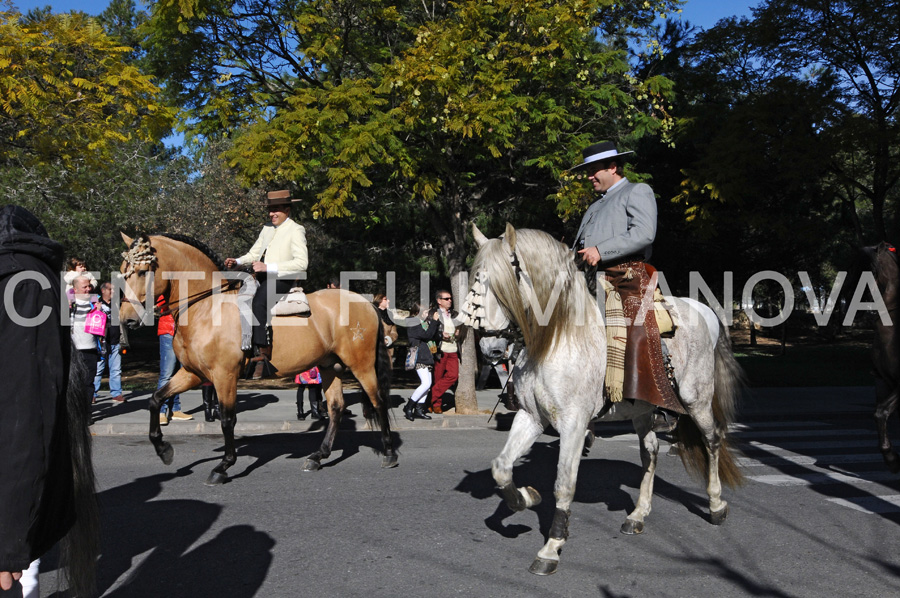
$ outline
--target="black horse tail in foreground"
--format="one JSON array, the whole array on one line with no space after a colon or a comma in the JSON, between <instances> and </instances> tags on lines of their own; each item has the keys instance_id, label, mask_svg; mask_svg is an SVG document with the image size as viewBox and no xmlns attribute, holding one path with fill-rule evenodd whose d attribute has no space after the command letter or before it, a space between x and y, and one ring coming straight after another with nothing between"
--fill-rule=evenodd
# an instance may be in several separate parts
<instances>
[{"instance_id":1,"label":"black horse tail in foreground","mask_svg":"<svg viewBox=\"0 0 900 598\"><path fill-rule=\"evenodd\" d=\"M862 248L863 254L869 258L872 271L879 291L887 309L887 322L883 321L881 313L876 318L872 357L876 382L876 401L875 416L880 449L885 462L892 473L900 473L900 457L891 444L888 432L888 421L893 413L897 411L900 394L900 334L897 329L900 300L900 266L898 262L897 250L893 245L883 242L876 246Z\"/></svg>"},{"instance_id":2,"label":"black horse tail in foreground","mask_svg":"<svg viewBox=\"0 0 900 598\"><path fill-rule=\"evenodd\" d=\"M382 440L386 447L391 443L391 432L389 422L390 406L390 394L392 378L392 366L384 339L384 328L383 323L379 317L377 336L375 340L377 346L375 350L376 354L375 367L377 379L378 393L380 399L374 412L369 403L363 402L363 413L373 430L377 423L382 432Z\"/></svg>"},{"instance_id":3,"label":"black horse tail in foreground","mask_svg":"<svg viewBox=\"0 0 900 598\"><path fill-rule=\"evenodd\" d=\"M96 585L96 561L100 551L100 538L99 515L96 497L96 483L92 461L92 440L89 428L91 421L88 380L92 380L95 373L88 370L80 352L72 348L66 402L68 431L74 487L73 501L75 523L60 543L60 560L66 567L66 578L73 597L94 595Z\"/></svg>"}]
</instances>

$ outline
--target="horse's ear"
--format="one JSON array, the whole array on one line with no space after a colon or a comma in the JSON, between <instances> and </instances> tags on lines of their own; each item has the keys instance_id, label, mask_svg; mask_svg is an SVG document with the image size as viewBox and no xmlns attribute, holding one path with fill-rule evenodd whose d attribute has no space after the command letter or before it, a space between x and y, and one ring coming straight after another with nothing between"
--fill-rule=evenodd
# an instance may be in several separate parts
<instances>
[{"instance_id":1,"label":"horse's ear","mask_svg":"<svg viewBox=\"0 0 900 598\"><path fill-rule=\"evenodd\" d=\"M473 236L477 247L481 247L490 240L479 230L477 226L473 221L472 226Z\"/></svg>"},{"instance_id":2,"label":"horse's ear","mask_svg":"<svg viewBox=\"0 0 900 598\"><path fill-rule=\"evenodd\" d=\"M507 222L505 234L505 238L511 250L515 252L516 238L516 232L513 226L508 222Z\"/></svg>"},{"instance_id":3,"label":"horse's ear","mask_svg":"<svg viewBox=\"0 0 900 598\"><path fill-rule=\"evenodd\" d=\"M126 245L126 246L131 247L132 244L134 240L123 232L120 231L121 236Z\"/></svg>"}]
</instances>

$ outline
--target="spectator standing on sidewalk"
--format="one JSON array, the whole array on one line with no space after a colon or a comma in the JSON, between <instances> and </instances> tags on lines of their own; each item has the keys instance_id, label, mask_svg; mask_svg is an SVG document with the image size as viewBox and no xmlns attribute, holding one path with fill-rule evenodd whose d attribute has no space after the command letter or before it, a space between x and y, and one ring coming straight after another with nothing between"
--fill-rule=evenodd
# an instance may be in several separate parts
<instances>
[{"instance_id":1,"label":"spectator standing on sidewalk","mask_svg":"<svg viewBox=\"0 0 900 598\"><path fill-rule=\"evenodd\" d=\"M97 372L99 357L99 337L87 331L86 326L87 315L95 308L97 297L91 295L92 288L91 279L82 275L73 279L74 296L70 306L70 320L71 328L70 332L73 345L81 354L87 368L93 374ZM85 380L87 390L88 404L92 403L94 394L94 378L92 376Z\"/></svg>"},{"instance_id":2,"label":"spectator standing on sidewalk","mask_svg":"<svg viewBox=\"0 0 900 598\"><path fill-rule=\"evenodd\" d=\"M112 307L111 303L113 288L111 282L105 282L100 285L100 296L99 307L107 316L106 336L102 341L103 345L94 380L94 398L97 398L100 388L104 371L108 370L111 399L116 402L125 402L123 395L121 380L121 356L120 349L121 333L119 325L113 325L111 319Z\"/></svg>"},{"instance_id":3,"label":"spectator standing on sidewalk","mask_svg":"<svg viewBox=\"0 0 900 598\"><path fill-rule=\"evenodd\" d=\"M460 332L458 313L452 310L452 296L449 291L441 289L435 295L441 328L440 338L434 368L434 385L432 389L431 409L433 413L439 414L443 412L443 405L442 396L458 381L459 371L458 340Z\"/></svg>"},{"instance_id":4,"label":"spectator standing on sidewalk","mask_svg":"<svg viewBox=\"0 0 900 598\"><path fill-rule=\"evenodd\" d=\"M294 383L298 384L296 395L297 415L297 420L305 420L307 414L303 408L303 398L304 390L308 390L308 395L310 406L310 410L309 414L316 420L328 420L327 409L323 402L322 391L322 381L320 372L317 366L309 370L296 375Z\"/></svg>"},{"instance_id":5,"label":"spectator standing on sidewalk","mask_svg":"<svg viewBox=\"0 0 900 598\"><path fill-rule=\"evenodd\" d=\"M166 385L180 366L173 349L173 341L175 330L175 322L173 316L167 312L167 304L161 295L156 302L160 312L158 320L158 331L160 358L160 369L157 389L161 388ZM160 405L160 425L167 425L170 419L178 421L192 420L194 417L181 411L180 395L176 394Z\"/></svg>"},{"instance_id":6,"label":"spectator standing on sidewalk","mask_svg":"<svg viewBox=\"0 0 900 598\"><path fill-rule=\"evenodd\" d=\"M96 280L93 275L87 269L86 263L84 259L77 257L72 257L67 260L67 270L64 275L64 280L66 284L66 293L70 303L74 300L74 294L73 285L74 279L80 276L87 276L90 280L92 285L96 285Z\"/></svg>"},{"instance_id":7,"label":"spectator standing on sidewalk","mask_svg":"<svg viewBox=\"0 0 900 598\"><path fill-rule=\"evenodd\" d=\"M415 304L412 317L407 320L412 323L408 328L407 334L409 339L410 346L416 350L416 360L415 371L421 383L413 392L403 410L406 418L412 422L415 418L426 419L433 419L427 413L426 398L432 383L432 372L434 365L434 356L431 349L439 333L439 313L435 310L430 310L428 305Z\"/></svg>"},{"instance_id":8,"label":"spectator standing on sidewalk","mask_svg":"<svg viewBox=\"0 0 900 598\"><path fill-rule=\"evenodd\" d=\"M384 293L377 293L373 299L373 304L376 308L383 325L385 335L384 340L385 344L388 348L389 363L393 366L393 354L394 352L393 345L399 336L397 327L392 320L389 312L390 304L389 298Z\"/></svg>"}]
</instances>

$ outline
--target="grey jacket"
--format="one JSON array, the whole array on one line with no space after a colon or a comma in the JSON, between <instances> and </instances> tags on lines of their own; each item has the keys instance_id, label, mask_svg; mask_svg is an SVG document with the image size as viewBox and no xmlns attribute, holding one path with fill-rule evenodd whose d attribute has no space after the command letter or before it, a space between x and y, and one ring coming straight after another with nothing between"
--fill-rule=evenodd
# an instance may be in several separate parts
<instances>
[{"instance_id":1,"label":"grey jacket","mask_svg":"<svg viewBox=\"0 0 900 598\"><path fill-rule=\"evenodd\" d=\"M598 249L601 259L600 267L617 263L627 257L642 256L645 260L650 258L657 227L657 207L655 197L649 185L625 181L592 204L585 213L575 239L575 249L594 246Z\"/></svg>"}]
</instances>

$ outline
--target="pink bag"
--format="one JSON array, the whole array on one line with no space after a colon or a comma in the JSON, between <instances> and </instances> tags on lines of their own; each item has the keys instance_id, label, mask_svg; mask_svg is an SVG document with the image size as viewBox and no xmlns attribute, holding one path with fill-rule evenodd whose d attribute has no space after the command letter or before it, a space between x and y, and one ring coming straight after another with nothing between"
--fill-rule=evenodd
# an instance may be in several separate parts
<instances>
[{"instance_id":1,"label":"pink bag","mask_svg":"<svg viewBox=\"0 0 900 598\"><path fill-rule=\"evenodd\" d=\"M85 332L97 336L105 336L107 316L102 310L96 307L86 315L85 324Z\"/></svg>"}]
</instances>

